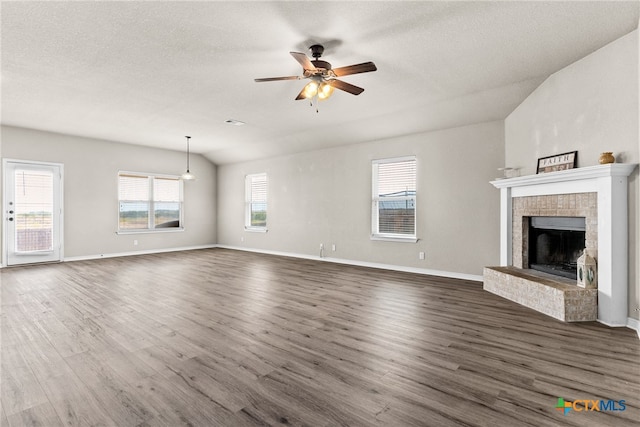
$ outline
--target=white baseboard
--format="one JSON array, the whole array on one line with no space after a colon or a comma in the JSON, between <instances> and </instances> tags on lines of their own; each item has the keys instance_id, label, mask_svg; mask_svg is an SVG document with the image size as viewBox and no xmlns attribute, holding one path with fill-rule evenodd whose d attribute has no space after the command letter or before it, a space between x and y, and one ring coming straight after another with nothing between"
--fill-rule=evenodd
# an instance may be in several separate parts
<instances>
[{"instance_id":1,"label":"white baseboard","mask_svg":"<svg viewBox=\"0 0 640 427\"><path fill-rule=\"evenodd\" d=\"M322 257L318 256L278 251L266 250L226 245L216 245L220 248L243 251L290 257L335 263L396 271L413 273L458 279L481 282L483 281L483 277L479 275L475 275L437 270L419 268L378 263L345 259L329 257Z\"/></svg>"},{"instance_id":2,"label":"white baseboard","mask_svg":"<svg viewBox=\"0 0 640 427\"><path fill-rule=\"evenodd\" d=\"M627 327L632 329L636 331L637 334L639 339L640 339L640 320L639 320L632 318L628 318L627 321Z\"/></svg>"},{"instance_id":3,"label":"white baseboard","mask_svg":"<svg viewBox=\"0 0 640 427\"><path fill-rule=\"evenodd\" d=\"M182 247L159 249L146 250L125 252L102 254L88 255L72 257L65 257L63 261L67 262L91 260L106 258L122 257L131 256L151 254L172 252L214 248L218 246L214 244L208 244L210 245L205 245Z\"/></svg>"}]
</instances>

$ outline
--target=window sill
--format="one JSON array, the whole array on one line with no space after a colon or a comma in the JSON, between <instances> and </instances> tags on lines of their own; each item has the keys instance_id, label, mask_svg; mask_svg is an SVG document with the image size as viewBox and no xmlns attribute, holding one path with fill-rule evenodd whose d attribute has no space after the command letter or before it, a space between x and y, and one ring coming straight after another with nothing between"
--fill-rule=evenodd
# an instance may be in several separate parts
<instances>
[{"instance_id":1,"label":"window sill","mask_svg":"<svg viewBox=\"0 0 640 427\"><path fill-rule=\"evenodd\" d=\"M249 232L264 233L268 232L268 229L265 227L245 227L245 231Z\"/></svg>"},{"instance_id":2,"label":"window sill","mask_svg":"<svg viewBox=\"0 0 640 427\"><path fill-rule=\"evenodd\" d=\"M397 242L404 243L416 243L419 239L416 237L402 237L392 236L376 235L372 235L370 240L381 241Z\"/></svg>"},{"instance_id":3,"label":"window sill","mask_svg":"<svg viewBox=\"0 0 640 427\"><path fill-rule=\"evenodd\" d=\"M138 234L146 234L165 233L182 232L186 229L182 228L168 228L164 229L155 229L133 230L120 230L115 233L119 235Z\"/></svg>"}]
</instances>

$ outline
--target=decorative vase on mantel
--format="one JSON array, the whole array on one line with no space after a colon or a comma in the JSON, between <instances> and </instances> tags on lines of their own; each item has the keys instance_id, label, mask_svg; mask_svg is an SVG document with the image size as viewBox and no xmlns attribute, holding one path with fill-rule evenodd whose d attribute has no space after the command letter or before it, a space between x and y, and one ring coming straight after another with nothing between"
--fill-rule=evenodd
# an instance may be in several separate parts
<instances>
[{"instance_id":1,"label":"decorative vase on mantel","mask_svg":"<svg viewBox=\"0 0 640 427\"><path fill-rule=\"evenodd\" d=\"M615 163L616 160L612 152L604 152L600 154L599 161L600 164L606 164Z\"/></svg>"}]
</instances>

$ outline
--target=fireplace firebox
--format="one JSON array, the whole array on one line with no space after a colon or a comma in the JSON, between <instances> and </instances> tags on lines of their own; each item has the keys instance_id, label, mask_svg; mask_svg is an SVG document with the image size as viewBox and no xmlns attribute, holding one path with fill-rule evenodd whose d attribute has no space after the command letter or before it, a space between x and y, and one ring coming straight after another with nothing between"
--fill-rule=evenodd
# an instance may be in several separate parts
<instances>
[{"instance_id":1,"label":"fireplace firebox","mask_svg":"<svg viewBox=\"0 0 640 427\"><path fill-rule=\"evenodd\" d=\"M584 217L529 217L529 243L528 250L529 268L567 278L577 279L577 261L585 247L585 238L586 222Z\"/></svg>"}]
</instances>

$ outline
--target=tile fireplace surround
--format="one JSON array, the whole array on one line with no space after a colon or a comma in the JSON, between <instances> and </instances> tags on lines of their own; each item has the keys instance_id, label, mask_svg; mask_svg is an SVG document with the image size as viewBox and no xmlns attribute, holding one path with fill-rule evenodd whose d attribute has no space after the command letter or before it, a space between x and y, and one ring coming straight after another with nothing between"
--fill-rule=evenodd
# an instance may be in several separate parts
<instances>
[{"instance_id":1,"label":"tile fireplace surround","mask_svg":"<svg viewBox=\"0 0 640 427\"><path fill-rule=\"evenodd\" d=\"M485 289L564 321L597 320L610 326L627 326L628 260L628 214L627 197L628 177L638 165L634 164L606 164L528 176L497 180L491 182L500 192L501 208L500 267L486 267L484 275ZM525 229L530 216L574 216L586 218L585 246L588 254L597 259L598 267L598 291L582 289L567 279L548 279L553 277L528 270L527 252L522 249L527 245L527 233Z\"/></svg>"}]
</instances>

